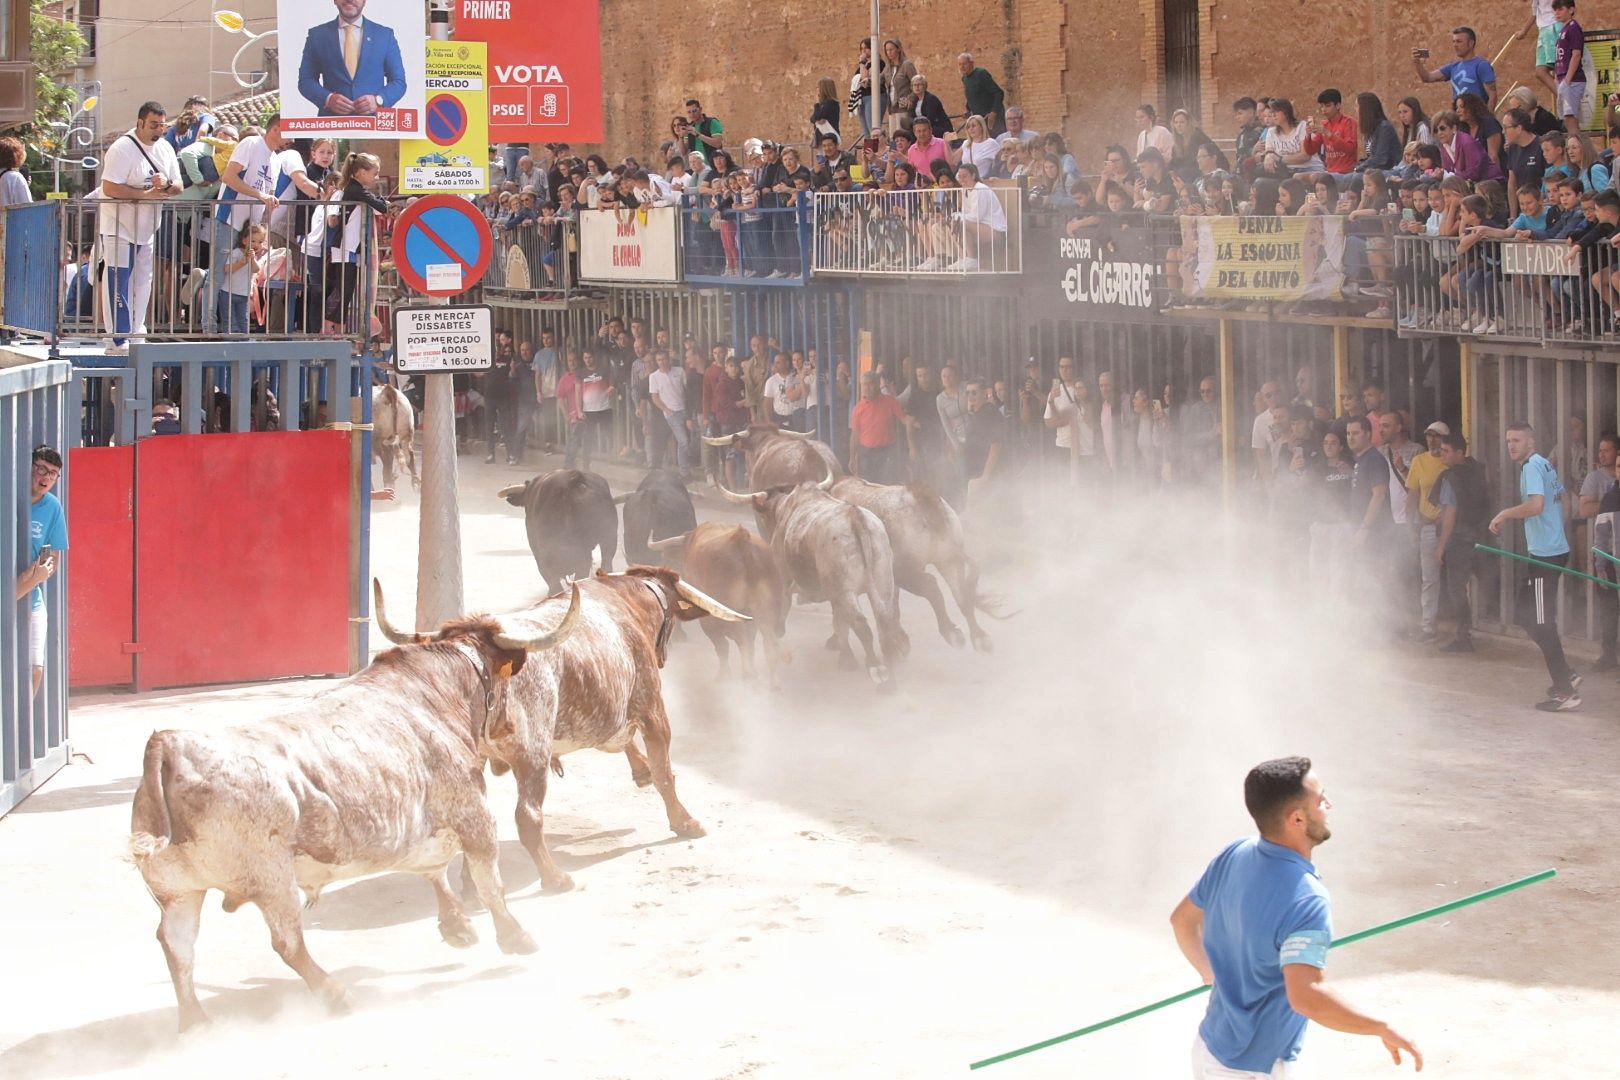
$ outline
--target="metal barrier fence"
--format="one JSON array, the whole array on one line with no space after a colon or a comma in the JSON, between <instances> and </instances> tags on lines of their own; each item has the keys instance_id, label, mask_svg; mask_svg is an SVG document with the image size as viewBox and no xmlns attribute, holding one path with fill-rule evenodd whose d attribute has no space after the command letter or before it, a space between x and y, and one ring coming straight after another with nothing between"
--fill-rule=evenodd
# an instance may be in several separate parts
<instances>
[{"instance_id":1,"label":"metal barrier fence","mask_svg":"<svg viewBox=\"0 0 1620 1080\"><path fill-rule=\"evenodd\" d=\"M698 208L684 210L680 218L685 280L706 283L730 283L733 278L787 284L803 284L810 276L810 253L813 241L813 208L807 203L792 207L750 210Z\"/></svg>"},{"instance_id":2,"label":"metal barrier fence","mask_svg":"<svg viewBox=\"0 0 1620 1080\"><path fill-rule=\"evenodd\" d=\"M0 605L0 816L7 812L68 761L66 602L70 560L64 559L58 572L45 584L46 635L44 677L38 694L33 693L30 652L30 596ZM0 495L0 504L13 508L6 526L0 529L0 564L6 575L5 590L11 593L15 573L30 562L29 531L31 452L36 445L49 444L66 459L70 438L69 398L73 373L67 362L51 360L0 369ZM70 478L65 467L53 493L66 505Z\"/></svg>"},{"instance_id":3,"label":"metal barrier fence","mask_svg":"<svg viewBox=\"0 0 1620 1080\"><path fill-rule=\"evenodd\" d=\"M547 302L567 301L579 293L579 238L577 222L571 220L529 221L515 226L499 218L490 220L496 247L488 272L480 285L488 300L510 299Z\"/></svg>"},{"instance_id":4,"label":"metal barrier fence","mask_svg":"<svg viewBox=\"0 0 1620 1080\"><path fill-rule=\"evenodd\" d=\"M1620 338L1615 322L1620 252L1605 242L1584 249L1566 241L1527 241L1450 237L1404 236L1396 240L1398 286L1396 300L1397 327L1402 333L1460 335L1543 344L1613 342Z\"/></svg>"},{"instance_id":5,"label":"metal barrier fence","mask_svg":"<svg viewBox=\"0 0 1620 1080\"><path fill-rule=\"evenodd\" d=\"M377 297L378 240L373 211L363 203L289 201L270 213L241 201L176 199L163 203L95 199L56 201L25 209L26 227L16 231L16 258L9 238L5 325L52 341L109 339L115 346L155 338L224 338L367 337ZM26 268L26 276L14 276L17 263Z\"/></svg>"},{"instance_id":6,"label":"metal barrier fence","mask_svg":"<svg viewBox=\"0 0 1620 1080\"><path fill-rule=\"evenodd\" d=\"M958 188L903 191L817 192L813 268L816 273L875 275L944 275L1017 274L1022 272L1022 199L1019 189L980 184L969 190Z\"/></svg>"}]
</instances>

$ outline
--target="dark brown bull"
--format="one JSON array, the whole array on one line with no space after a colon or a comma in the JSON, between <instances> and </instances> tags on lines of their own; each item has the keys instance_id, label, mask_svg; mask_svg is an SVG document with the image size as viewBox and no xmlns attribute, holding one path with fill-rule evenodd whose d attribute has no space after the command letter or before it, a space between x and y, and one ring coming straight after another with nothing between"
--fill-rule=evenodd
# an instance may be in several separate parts
<instances>
[{"instance_id":1,"label":"dark brown bull","mask_svg":"<svg viewBox=\"0 0 1620 1080\"><path fill-rule=\"evenodd\" d=\"M703 628L716 651L721 677L729 672L729 645L736 644L745 678L754 678L754 638L761 637L771 689L780 688L778 665L789 658L781 647L790 600L783 575L769 546L741 526L707 521L681 536L651 543L654 550L668 556L688 581L729 608L753 617L751 622L704 621Z\"/></svg>"},{"instance_id":2,"label":"dark brown bull","mask_svg":"<svg viewBox=\"0 0 1620 1080\"><path fill-rule=\"evenodd\" d=\"M484 797L483 766L492 748L514 725L514 683L532 662L576 632L583 618L578 590L545 623L481 616L455 620L421 645L382 652L368 668L285 716L216 731L159 730L149 738L132 812L131 856L162 912L158 934L179 1002L181 1030L206 1020L193 986L194 945L206 890L221 889L227 912L249 902L258 904L270 929L272 947L318 994L341 1006L347 991L310 957L302 936L300 890L311 904L332 881L386 871L412 872L430 878L438 895L440 933L449 944L465 948L477 939L465 911L448 886L446 866L462 850L479 895L491 912L503 952L532 953L537 946L507 910L497 863L496 825ZM377 618L384 623L379 588Z\"/></svg>"},{"instance_id":3,"label":"dark brown bull","mask_svg":"<svg viewBox=\"0 0 1620 1080\"><path fill-rule=\"evenodd\" d=\"M483 741L493 767L510 767L518 787L516 818L520 838L537 867L544 889L559 890L571 887L573 880L554 863L543 837L543 807L549 772L563 755L586 748L626 754L637 786L654 785L663 799L670 827L680 836L703 836L705 831L678 800L670 758L671 729L661 693L661 675L668 635L676 622L710 615L729 620L747 620L686 582L674 570L637 566L620 575L601 574L577 584L582 598L579 625L557 648L533 657L504 685L508 696L500 725L492 725ZM564 604L558 596L527 610L502 616L504 624L542 628L556 621ZM435 635L402 633L382 620L379 604L379 628L394 642L432 641ZM644 757L633 741L638 731L647 749Z\"/></svg>"},{"instance_id":4,"label":"dark brown bull","mask_svg":"<svg viewBox=\"0 0 1620 1080\"><path fill-rule=\"evenodd\" d=\"M746 454L750 487L755 491L807 481L818 483L828 476L841 477L845 473L829 446L804 434L765 424L752 424L744 432L722 437L705 437L705 442L713 446L742 448Z\"/></svg>"},{"instance_id":5,"label":"dark brown bull","mask_svg":"<svg viewBox=\"0 0 1620 1080\"><path fill-rule=\"evenodd\" d=\"M841 500L869 510L882 521L894 553L895 580L899 588L925 598L933 608L941 636L955 648L964 645L963 633L952 621L937 581L929 571L930 564L937 569L950 589L967 624L976 650L987 653L992 648L989 636L978 623L977 612L982 610L996 617L994 607L978 595L978 565L967 555L960 518L947 502L925 485L879 485L848 476L835 482L830 492Z\"/></svg>"}]
</instances>

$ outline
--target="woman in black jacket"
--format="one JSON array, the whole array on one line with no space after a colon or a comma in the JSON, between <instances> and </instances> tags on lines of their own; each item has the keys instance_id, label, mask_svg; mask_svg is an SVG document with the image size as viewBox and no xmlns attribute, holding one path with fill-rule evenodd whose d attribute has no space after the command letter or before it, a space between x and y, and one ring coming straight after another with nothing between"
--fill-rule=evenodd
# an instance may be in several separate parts
<instances>
[{"instance_id":1,"label":"woman in black jacket","mask_svg":"<svg viewBox=\"0 0 1620 1080\"><path fill-rule=\"evenodd\" d=\"M822 132L819 125L825 123L830 126L834 134L838 134L840 125L840 103L837 96L837 86L830 77L824 77L819 80L818 89L818 99L814 107L810 118L811 130L810 145L819 145Z\"/></svg>"},{"instance_id":2,"label":"woman in black jacket","mask_svg":"<svg viewBox=\"0 0 1620 1080\"><path fill-rule=\"evenodd\" d=\"M326 317L341 334L348 328L348 317L352 309L356 284L361 275L362 263L370 264L376 240L367 245L365 227L372 213L387 214L389 209L387 202L367 189L369 185L375 183L380 173L380 159L373 154L352 152L346 156L340 175L339 233L328 246L334 272L327 275ZM369 330L369 318L357 327L363 333Z\"/></svg>"},{"instance_id":3,"label":"woman in black jacket","mask_svg":"<svg viewBox=\"0 0 1620 1080\"><path fill-rule=\"evenodd\" d=\"M1356 167L1357 171L1374 170L1388 173L1401 165L1404 148L1393 124L1386 116L1381 101L1376 94L1364 91L1358 94L1359 128L1365 152L1364 158Z\"/></svg>"}]
</instances>

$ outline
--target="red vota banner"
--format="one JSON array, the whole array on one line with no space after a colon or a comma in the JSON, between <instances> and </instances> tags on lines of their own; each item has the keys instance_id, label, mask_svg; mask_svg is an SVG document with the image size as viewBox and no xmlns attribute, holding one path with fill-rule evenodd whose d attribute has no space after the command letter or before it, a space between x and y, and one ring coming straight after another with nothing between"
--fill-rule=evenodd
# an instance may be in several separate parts
<instances>
[{"instance_id":1,"label":"red vota banner","mask_svg":"<svg viewBox=\"0 0 1620 1080\"><path fill-rule=\"evenodd\" d=\"M603 123L599 8L596 0L457 0L456 39L487 42L488 47L488 99L490 110L490 139L494 142L600 142L603 138Z\"/></svg>"}]
</instances>

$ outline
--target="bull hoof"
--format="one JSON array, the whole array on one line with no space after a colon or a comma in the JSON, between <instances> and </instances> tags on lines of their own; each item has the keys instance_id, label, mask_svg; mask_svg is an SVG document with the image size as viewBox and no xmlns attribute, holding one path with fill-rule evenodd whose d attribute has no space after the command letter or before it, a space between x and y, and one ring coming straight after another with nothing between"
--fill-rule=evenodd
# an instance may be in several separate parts
<instances>
[{"instance_id":1,"label":"bull hoof","mask_svg":"<svg viewBox=\"0 0 1620 1080\"><path fill-rule=\"evenodd\" d=\"M981 632L973 634L972 641L975 651L982 653L989 654L993 652L993 647L991 639L988 634Z\"/></svg>"},{"instance_id":2,"label":"bull hoof","mask_svg":"<svg viewBox=\"0 0 1620 1080\"><path fill-rule=\"evenodd\" d=\"M879 689L886 692L894 690L894 684L889 669L881 664L867 668L869 675Z\"/></svg>"},{"instance_id":3,"label":"bull hoof","mask_svg":"<svg viewBox=\"0 0 1620 1080\"><path fill-rule=\"evenodd\" d=\"M497 940L498 946L503 953L514 955L529 955L538 951L537 943L527 932L520 928L516 928L510 932L498 933Z\"/></svg>"},{"instance_id":4,"label":"bull hoof","mask_svg":"<svg viewBox=\"0 0 1620 1080\"><path fill-rule=\"evenodd\" d=\"M553 878L542 878L542 890L549 893L557 893L569 891L574 888L574 882L571 876L558 870L557 876Z\"/></svg>"},{"instance_id":5,"label":"bull hoof","mask_svg":"<svg viewBox=\"0 0 1620 1080\"><path fill-rule=\"evenodd\" d=\"M446 943L455 948L462 949L468 948L476 944L478 939L475 931L470 922L464 919L456 920L450 920L440 919L439 924L440 935Z\"/></svg>"},{"instance_id":6,"label":"bull hoof","mask_svg":"<svg viewBox=\"0 0 1620 1080\"><path fill-rule=\"evenodd\" d=\"M967 639L960 629L952 626L941 632L943 637L950 646L957 649L963 648L967 643Z\"/></svg>"},{"instance_id":7,"label":"bull hoof","mask_svg":"<svg viewBox=\"0 0 1620 1080\"><path fill-rule=\"evenodd\" d=\"M679 836L690 839L702 837L707 835L706 830L696 819L690 819L679 825L672 826L674 832Z\"/></svg>"},{"instance_id":8,"label":"bull hoof","mask_svg":"<svg viewBox=\"0 0 1620 1080\"><path fill-rule=\"evenodd\" d=\"M652 785L652 777L650 771L637 772L632 771L632 779L635 785L639 788L644 788Z\"/></svg>"},{"instance_id":9,"label":"bull hoof","mask_svg":"<svg viewBox=\"0 0 1620 1080\"><path fill-rule=\"evenodd\" d=\"M334 1014L340 1015L349 1013L352 1009L352 1003L347 989L336 982L330 982L323 987L320 995L328 1010Z\"/></svg>"}]
</instances>

